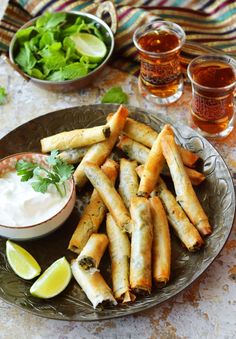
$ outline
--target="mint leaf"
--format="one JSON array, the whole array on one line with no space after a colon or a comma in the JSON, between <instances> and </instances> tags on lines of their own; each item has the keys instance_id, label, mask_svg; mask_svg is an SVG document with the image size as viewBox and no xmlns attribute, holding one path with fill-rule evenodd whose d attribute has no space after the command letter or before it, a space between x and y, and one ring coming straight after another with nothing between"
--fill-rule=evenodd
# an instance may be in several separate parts
<instances>
[{"instance_id":1,"label":"mint leaf","mask_svg":"<svg viewBox=\"0 0 236 339\"><path fill-rule=\"evenodd\" d=\"M55 41L54 37L54 33L49 31L45 32L41 37L39 43L39 48L42 49L47 46L53 44Z\"/></svg>"},{"instance_id":2,"label":"mint leaf","mask_svg":"<svg viewBox=\"0 0 236 339\"><path fill-rule=\"evenodd\" d=\"M65 80L71 80L84 76L88 73L88 67L84 64L82 64L78 62L75 63L71 64L70 64L64 67L62 71L63 76Z\"/></svg>"},{"instance_id":3,"label":"mint leaf","mask_svg":"<svg viewBox=\"0 0 236 339\"><path fill-rule=\"evenodd\" d=\"M123 104L127 104L128 102L128 97L126 93L124 93L121 87L113 87L105 93L101 100L102 103L112 103Z\"/></svg>"},{"instance_id":4,"label":"mint leaf","mask_svg":"<svg viewBox=\"0 0 236 339\"><path fill-rule=\"evenodd\" d=\"M16 63L20 65L27 73L28 71L28 70L33 68L35 65L37 61L35 57L31 50L29 42L25 42L23 48L22 46L18 54L15 59Z\"/></svg>"},{"instance_id":5,"label":"mint leaf","mask_svg":"<svg viewBox=\"0 0 236 339\"><path fill-rule=\"evenodd\" d=\"M5 88L4 87L0 87L0 105L1 105L5 104L6 100L7 93L6 92Z\"/></svg>"},{"instance_id":6,"label":"mint leaf","mask_svg":"<svg viewBox=\"0 0 236 339\"><path fill-rule=\"evenodd\" d=\"M46 79L52 81L63 81L64 79L63 73L60 69L60 71L56 71L52 73L48 76L47 77Z\"/></svg>"},{"instance_id":7,"label":"mint leaf","mask_svg":"<svg viewBox=\"0 0 236 339\"><path fill-rule=\"evenodd\" d=\"M30 26L30 27L17 31L16 36L18 40L19 43L22 44L27 41L29 41L32 34L31 33L36 30L34 26Z\"/></svg>"},{"instance_id":8,"label":"mint leaf","mask_svg":"<svg viewBox=\"0 0 236 339\"><path fill-rule=\"evenodd\" d=\"M58 25L64 22L66 18L66 14L61 12L56 12L58 13L46 13L36 21L36 27L38 28L42 27L46 32L47 29L54 28Z\"/></svg>"},{"instance_id":9,"label":"mint leaf","mask_svg":"<svg viewBox=\"0 0 236 339\"><path fill-rule=\"evenodd\" d=\"M35 68L34 68L28 71L28 73L29 75L35 78L42 79L44 79L44 75L39 69Z\"/></svg>"},{"instance_id":10,"label":"mint leaf","mask_svg":"<svg viewBox=\"0 0 236 339\"><path fill-rule=\"evenodd\" d=\"M55 52L50 55L51 56L44 57L42 61L43 61L45 65L48 70L57 70L66 65L66 60L63 52L61 51L55 51Z\"/></svg>"}]
</instances>

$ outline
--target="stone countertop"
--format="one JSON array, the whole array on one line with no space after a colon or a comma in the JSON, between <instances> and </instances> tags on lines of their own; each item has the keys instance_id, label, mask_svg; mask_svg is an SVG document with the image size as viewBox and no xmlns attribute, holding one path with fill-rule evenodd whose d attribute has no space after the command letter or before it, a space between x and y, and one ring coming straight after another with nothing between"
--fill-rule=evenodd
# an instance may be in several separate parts
<instances>
[{"instance_id":1,"label":"stone countertop","mask_svg":"<svg viewBox=\"0 0 236 339\"><path fill-rule=\"evenodd\" d=\"M226 338L235 338L236 334L236 222L233 230L222 252L209 268L191 287L172 299L159 306L135 315L112 320L88 323L73 322L44 319L25 312L0 300L0 339L22 338L26 339L49 338L81 338L92 339L99 338L118 339L161 338L165 339L172 338ZM165 108L160 108L149 103L139 96L137 88L137 78L108 67L104 71L99 80L93 83L91 87L71 94L51 93L41 89L23 79L7 64L0 59L0 86L4 86L8 92L7 103L0 107L0 138L16 127L29 120L46 113L60 109L85 104L100 103L100 98L106 90L115 85L122 86L130 98L130 104L168 115L174 120L181 121L186 124L191 124L189 114L190 90L186 85L184 95L177 103ZM236 172L236 130L234 130L229 137L222 141L212 142L225 160L232 174Z\"/></svg>"}]
</instances>

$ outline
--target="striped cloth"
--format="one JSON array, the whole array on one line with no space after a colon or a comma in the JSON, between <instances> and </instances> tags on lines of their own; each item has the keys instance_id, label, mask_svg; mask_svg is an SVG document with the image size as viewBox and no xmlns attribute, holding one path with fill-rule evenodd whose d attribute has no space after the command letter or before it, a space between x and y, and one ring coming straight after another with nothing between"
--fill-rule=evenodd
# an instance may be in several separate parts
<instances>
[{"instance_id":1,"label":"striped cloth","mask_svg":"<svg viewBox=\"0 0 236 339\"><path fill-rule=\"evenodd\" d=\"M149 22L158 17L174 22L182 26L185 31L187 36L187 40L181 52L181 60L184 70L192 57L202 54L215 53L224 53L236 57L236 0L230 0L155 0L113 0L117 12L118 22L118 29L115 36L116 42L116 47L114 56L112 62L114 66L124 71L137 75L139 69L137 56L137 52L132 41L132 36L135 29L145 23ZM26 22L35 16L41 15L44 11L64 11L75 10L87 12L95 14L97 7L102 0L89 1L63 0L10 0L3 18L0 23L0 52L7 52L10 41L15 32Z\"/></svg>"}]
</instances>

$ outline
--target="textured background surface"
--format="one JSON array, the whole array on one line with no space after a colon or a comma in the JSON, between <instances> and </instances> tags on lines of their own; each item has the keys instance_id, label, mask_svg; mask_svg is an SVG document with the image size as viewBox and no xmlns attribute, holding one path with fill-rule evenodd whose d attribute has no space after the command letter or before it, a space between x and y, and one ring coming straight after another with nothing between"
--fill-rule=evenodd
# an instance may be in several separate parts
<instances>
[{"instance_id":1,"label":"textured background surface","mask_svg":"<svg viewBox=\"0 0 236 339\"><path fill-rule=\"evenodd\" d=\"M11 339L15 337L22 338L109 338L128 338L165 338L234 338L236 334L236 223L233 231L224 249L220 255L207 271L192 287L175 298L159 307L151 309L134 316L108 321L89 323L65 322L43 319L17 309L0 300L0 338ZM146 103L137 94L137 79L112 69L107 68L96 83L92 84L91 88L82 90L77 93L67 95L48 93L23 80L7 65L0 60L0 84L6 87L9 94L7 104L0 107L0 137L19 125L35 117L57 109L85 104L100 103L100 98L104 91L114 85L121 85L129 95L131 105L150 108L155 111L165 113L174 120L180 120L184 123L189 123L188 113L189 109L190 93L188 87L179 102L167 108L158 108ZM236 130L225 140L214 144L225 160L232 173L236 173ZM0 2L0 16L3 4L5 0Z\"/></svg>"}]
</instances>

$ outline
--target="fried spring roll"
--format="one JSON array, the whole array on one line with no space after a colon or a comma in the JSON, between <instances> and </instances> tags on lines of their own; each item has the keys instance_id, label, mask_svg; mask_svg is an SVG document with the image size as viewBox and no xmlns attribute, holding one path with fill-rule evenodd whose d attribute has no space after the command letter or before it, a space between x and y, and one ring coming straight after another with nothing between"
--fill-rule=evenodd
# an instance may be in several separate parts
<instances>
[{"instance_id":1,"label":"fried spring roll","mask_svg":"<svg viewBox=\"0 0 236 339\"><path fill-rule=\"evenodd\" d=\"M146 161L147 160L150 149L139 143L133 140L126 136L120 136L120 138L118 143L116 146L124 152L130 159L135 160L139 163L143 165Z\"/></svg>"},{"instance_id":2,"label":"fried spring roll","mask_svg":"<svg viewBox=\"0 0 236 339\"><path fill-rule=\"evenodd\" d=\"M143 173L141 179L137 195L140 196L148 197L155 187L165 162L165 159L162 152L161 142L162 138L165 138L165 136L171 134L173 135L173 131L169 125L165 125L164 127L154 142L152 147L149 153L146 161L144 165Z\"/></svg>"},{"instance_id":3,"label":"fried spring roll","mask_svg":"<svg viewBox=\"0 0 236 339\"><path fill-rule=\"evenodd\" d=\"M201 205L193 188L190 180L185 170L182 160L180 156L174 140L174 136L167 136L166 138L162 138L162 145L163 153L166 159L168 166L170 170L174 185L178 201L186 213L190 220L199 231L203 235L207 235L211 234L212 230L207 217Z\"/></svg>"},{"instance_id":4,"label":"fried spring roll","mask_svg":"<svg viewBox=\"0 0 236 339\"><path fill-rule=\"evenodd\" d=\"M111 214L107 214L106 229L109 241L109 251L111 259L112 280L113 292L116 299L120 300L124 303L127 302L132 301L136 298L130 291L129 277L129 273L130 247L130 242L127 234L121 231L121 229L117 226L112 217Z\"/></svg>"},{"instance_id":5,"label":"fried spring roll","mask_svg":"<svg viewBox=\"0 0 236 339\"><path fill-rule=\"evenodd\" d=\"M174 196L167 188L163 180L161 179L156 187L155 192L159 197L164 207L169 221L175 232L181 241L186 247L191 252L198 250L204 243L198 231L189 220L179 204L177 202Z\"/></svg>"},{"instance_id":6,"label":"fried spring roll","mask_svg":"<svg viewBox=\"0 0 236 339\"><path fill-rule=\"evenodd\" d=\"M118 226L124 231L131 232L131 221L129 213L125 206L123 201L118 192L117 192L109 178L107 177L97 165L87 161L84 165L84 170L86 175L94 187L98 192L104 203L109 211L113 217Z\"/></svg>"},{"instance_id":7,"label":"fried spring roll","mask_svg":"<svg viewBox=\"0 0 236 339\"><path fill-rule=\"evenodd\" d=\"M151 217L150 207L148 199L141 197L134 197L131 201L131 215L133 223L131 243L130 275L130 283L132 290L136 293L141 294L150 293L152 285L151 262L152 241L153 237L153 229Z\"/></svg>"},{"instance_id":8,"label":"fried spring roll","mask_svg":"<svg viewBox=\"0 0 236 339\"><path fill-rule=\"evenodd\" d=\"M81 287L92 304L94 309L100 304L105 303L109 303L113 305L118 305L112 293L110 288L105 281L102 276L98 271L91 273L82 269L78 264L77 260L74 260L71 265L72 273L74 277L80 286Z\"/></svg>"},{"instance_id":9,"label":"fried spring roll","mask_svg":"<svg viewBox=\"0 0 236 339\"><path fill-rule=\"evenodd\" d=\"M198 186L199 185L205 180L205 176L201 173L193 169L186 167L185 168L187 175L188 173L189 178L191 181L192 185ZM140 178L142 177L143 169L144 169L144 165L138 165L140 166L136 167L136 172ZM169 170L168 166L165 165L163 168L162 173L164 175L170 176L171 175Z\"/></svg>"},{"instance_id":10,"label":"fried spring roll","mask_svg":"<svg viewBox=\"0 0 236 339\"><path fill-rule=\"evenodd\" d=\"M130 118L127 118L123 131L128 137L148 147L149 148L151 148L158 135L158 133L149 126L143 123L142 123ZM179 150L184 164L189 167L194 167L199 157L198 155L178 145ZM111 120L112 115L112 114L108 116L108 122L110 118Z\"/></svg>"},{"instance_id":11,"label":"fried spring roll","mask_svg":"<svg viewBox=\"0 0 236 339\"><path fill-rule=\"evenodd\" d=\"M106 139L110 136L110 129L109 125L105 125L101 126L98 126L90 128L82 129L77 129L70 131L60 133L41 139L41 148L43 153L49 152L53 150L64 150L72 148L76 148L90 145L96 143L100 142Z\"/></svg>"},{"instance_id":12,"label":"fried spring roll","mask_svg":"<svg viewBox=\"0 0 236 339\"><path fill-rule=\"evenodd\" d=\"M168 222L166 214L162 204L159 198L156 196L149 199L150 203L151 211L153 226L153 248L152 253L153 257L152 261L153 265L153 276L155 281L157 285L166 285L170 278L171 254L171 242Z\"/></svg>"},{"instance_id":13,"label":"fried spring roll","mask_svg":"<svg viewBox=\"0 0 236 339\"><path fill-rule=\"evenodd\" d=\"M88 161L95 163L99 166L102 165L105 160L111 152L117 140L120 133L124 127L125 121L128 115L128 111L125 107L121 105L116 113L113 115L108 124L111 132L110 137L106 140L96 144L92 145L87 152L81 162L77 168L74 173L74 178L76 183L79 188L83 187L86 182L87 182L87 178L84 172L84 163Z\"/></svg>"},{"instance_id":14,"label":"fried spring roll","mask_svg":"<svg viewBox=\"0 0 236 339\"><path fill-rule=\"evenodd\" d=\"M58 157L64 161L70 164L76 164L80 162L81 161L88 150L88 147L80 147L82 148L69 149L62 152L58 154Z\"/></svg>"},{"instance_id":15,"label":"fried spring roll","mask_svg":"<svg viewBox=\"0 0 236 339\"><path fill-rule=\"evenodd\" d=\"M68 249L76 253L80 254L80 253L86 244L91 235L92 234L97 232L105 216L107 210L105 205L98 192L94 188L94 190L91 196L89 204L86 206L82 216L73 234L69 243ZM118 174L118 164L113 160L107 159L103 166L101 167L103 171L110 180L114 184Z\"/></svg>"},{"instance_id":16,"label":"fried spring roll","mask_svg":"<svg viewBox=\"0 0 236 339\"><path fill-rule=\"evenodd\" d=\"M137 162L135 161L130 161L126 159L122 158L120 161L120 169L119 192L124 202L126 207L129 209L130 206L130 202L132 197L136 196L138 190L139 184L139 182L138 177L136 172Z\"/></svg>"},{"instance_id":17,"label":"fried spring roll","mask_svg":"<svg viewBox=\"0 0 236 339\"><path fill-rule=\"evenodd\" d=\"M78 257L78 263L82 269L87 270L93 271L93 270L98 268L101 259L105 251L108 244L108 239L106 235L104 234L95 233L90 236L90 237L88 241Z\"/></svg>"}]
</instances>

